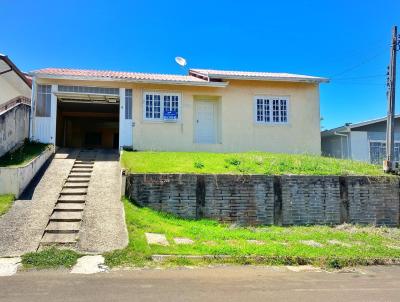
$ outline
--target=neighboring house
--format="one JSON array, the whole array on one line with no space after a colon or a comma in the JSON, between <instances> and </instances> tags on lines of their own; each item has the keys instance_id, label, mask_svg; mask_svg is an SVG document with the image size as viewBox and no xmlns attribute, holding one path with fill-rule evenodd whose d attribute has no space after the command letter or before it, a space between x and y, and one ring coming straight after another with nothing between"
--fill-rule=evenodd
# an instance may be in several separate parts
<instances>
[{"instance_id":1,"label":"neighboring house","mask_svg":"<svg viewBox=\"0 0 400 302\"><path fill-rule=\"evenodd\" d=\"M23 97L29 99L31 98L31 82L29 78L22 72L18 68L6 55L0 54L0 108L4 108L10 101L15 100L20 97ZM1 112L5 109L0 109Z\"/></svg>"},{"instance_id":2,"label":"neighboring house","mask_svg":"<svg viewBox=\"0 0 400 302\"><path fill-rule=\"evenodd\" d=\"M24 139L28 137L29 133L30 102L31 92L31 80L23 73L17 67L7 56L0 54L0 156L22 143Z\"/></svg>"},{"instance_id":3,"label":"neighboring house","mask_svg":"<svg viewBox=\"0 0 400 302\"><path fill-rule=\"evenodd\" d=\"M350 159L368 162L381 165L386 156L386 125L387 119L386 118L381 118L353 124L348 123L343 126L321 132L322 154L331 157ZM395 116L395 160L399 162L400 156L400 116Z\"/></svg>"},{"instance_id":4,"label":"neighboring house","mask_svg":"<svg viewBox=\"0 0 400 302\"><path fill-rule=\"evenodd\" d=\"M93 147L116 148L128 146L138 150L234 152L253 150L292 153L307 153L320 154L320 115L319 84L328 80L324 78L284 73L272 73L190 69L188 75L176 75L127 72L47 68L32 72L34 87L33 99L34 109L31 130L32 139L67 147Z\"/></svg>"}]
</instances>

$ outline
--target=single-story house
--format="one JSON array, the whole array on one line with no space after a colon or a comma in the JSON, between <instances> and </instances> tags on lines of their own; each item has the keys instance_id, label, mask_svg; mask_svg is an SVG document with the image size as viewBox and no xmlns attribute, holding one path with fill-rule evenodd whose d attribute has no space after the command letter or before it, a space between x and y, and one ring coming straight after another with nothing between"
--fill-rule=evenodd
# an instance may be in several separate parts
<instances>
[{"instance_id":1,"label":"single-story house","mask_svg":"<svg viewBox=\"0 0 400 302\"><path fill-rule=\"evenodd\" d=\"M15 148L19 147L29 134L30 105L31 89L31 81L11 60L7 55L0 54L0 156Z\"/></svg>"},{"instance_id":2,"label":"single-story house","mask_svg":"<svg viewBox=\"0 0 400 302\"><path fill-rule=\"evenodd\" d=\"M66 147L91 147L114 148L130 147L137 150L233 152L247 151L261 151L320 154L320 116L319 83L328 82L325 78L297 74L190 69L186 75L68 69L60 68L46 68L31 72L33 83L33 113L31 129L31 139Z\"/></svg>"},{"instance_id":3,"label":"single-story house","mask_svg":"<svg viewBox=\"0 0 400 302\"><path fill-rule=\"evenodd\" d=\"M353 124L349 123L339 127L324 131L321 134L322 154L326 156L363 161L381 165L386 157L386 134L387 118L385 117ZM400 117L398 114L395 118L395 161L399 161L400 157Z\"/></svg>"}]
</instances>

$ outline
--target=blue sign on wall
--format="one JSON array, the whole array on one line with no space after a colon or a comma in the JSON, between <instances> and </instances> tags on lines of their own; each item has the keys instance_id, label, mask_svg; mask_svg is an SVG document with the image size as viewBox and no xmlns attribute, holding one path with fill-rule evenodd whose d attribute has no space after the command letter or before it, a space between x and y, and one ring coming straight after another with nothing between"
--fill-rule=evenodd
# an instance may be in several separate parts
<instances>
[{"instance_id":1,"label":"blue sign on wall","mask_svg":"<svg viewBox=\"0 0 400 302\"><path fill-rule=\"evenodd\" d=\"M168 110L164 110L163 119L166 121L176 121L177 119L177 113L176 111Z\"/></svg>"}]
</instances>

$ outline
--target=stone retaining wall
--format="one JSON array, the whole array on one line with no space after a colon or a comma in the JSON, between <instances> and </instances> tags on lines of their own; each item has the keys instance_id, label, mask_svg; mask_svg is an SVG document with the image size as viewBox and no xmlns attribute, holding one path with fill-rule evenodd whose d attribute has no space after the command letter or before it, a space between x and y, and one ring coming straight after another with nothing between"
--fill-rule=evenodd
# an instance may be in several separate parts
<instances>
[{"instance_id":1,"label":"stone retaining wall","mask_svg":"<svg viewBox=\"0 0 400 302\"><path fill-rule=\"evenodd\" d=\"M243 225L293 225L353 223L379 225L399 226L399 177L376 177L372 178L351 176L347 177L329 176L276 176L254 175L205 175L183 174L128 174L126 181L126 196L134 200L140 205L147 206L157 210L168 212L182 217L196 219L206 217L230 223L235 223Z\"/></svg>"}]
</instances>

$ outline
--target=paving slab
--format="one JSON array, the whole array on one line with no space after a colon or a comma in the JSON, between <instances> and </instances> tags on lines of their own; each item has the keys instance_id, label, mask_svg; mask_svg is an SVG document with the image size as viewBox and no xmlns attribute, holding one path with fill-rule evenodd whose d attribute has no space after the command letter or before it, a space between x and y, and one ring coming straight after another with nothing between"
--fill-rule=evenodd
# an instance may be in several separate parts
<instances>
[{"instance_id":1,"label":"paving slab","mask_svg":"<svg viewBox=\"0 0 400 302\"><path fill-rule=\"evenodd\" d=\"M14 257L12 258L0 258L0 277L6 276L10 276L14 275L17 271L19 266L21 266L21 258L19 257Z\"/></svg>"},{"instance_id":2,"label":"paving slab","mask_svg":"<svg viewBox=\"0 0 400 302\"><path fill-rule=\"evenodd\" d=\"M248 243L258 245L262 245L266 243L264 241L251 239L252 240L247 240Z\"/></svg>"},{"instance_id":3,"label":"paving slab","mask_svg":"<svg viewBox=\"0 0 400 302\"><path fill-rule=\"evenodd\" d=\"M302 244L314 247L323 247L323 244L320 243L313 240L301 240L300 243L302 243Z\"/></svg>"},{"instance_id":4,"label":"paving slab","mask_svg":"<svg viewBox=\"0 0 400 302\"><path fill-rule=\"evenodd\" d=\"M164 234L152 233L145 233L146 239L148 244L152 244L168 246L169 244L169 242L167 240L165 235Z\"/></svg>"},{"instance_id":5,"label":"paving slab","mask_svg":"<svg viewBox=\"0 0 400 302\"><path fill-rule=\"evenodd\" d=\"M338 240L328 240L328 243L334 245L339 245L345 247L351 247L352 245L348 243L343 242Z\"/></svg>"},{"instance_id":6,"label":"paving slab","mask_svg":"<svg viewBox=\"0 0 400 302\"><path fill-rule=\"evenodd\" d=\"M309 265L301 265L299 266L286 266L286 267L289 271L296 272L323 272L323 270L319 268Z\"/></svg>"},{"instance_id":7,"label":"paving slab","mask_svg":"<svg viewBox=\"0 0 400 302\"><path fill-rule=\"evenodd\" d=\"M61 153L57 153L45 171L29 189L30 194L25 194L18 200L14 202L10 210L0 218L0 257L13 256L19 256L28 252L36 251L39 245L42 236L48 222L48 219L56 203L63 184L74 162L77 151L68 149L69 150L61 149Z\"/></svg>"},{"instance_id":8,"label":"paving slab","mask_svg":"<svg viewBox=\"0 0 400 302\"><path fill-rule=\"evenodd\" d=\"M181 245L193 244L195 242L191 239L187 238L178 237L173 239L176 244Z\"/></svg>"},{"instance_id":9,"label":"paving slab","mask_svg":"<svg viewBox=\"0 0 400 302\"><path fill-rule=\"evenodd\" d=\"M104 257L100 255L92 255L90 256L84 256L80 258L77 260L77 264L72 268L71 273L74 274L93 274L102 272L106 272L110 269L104 264Z\"/></svg>"}]
</instances>

